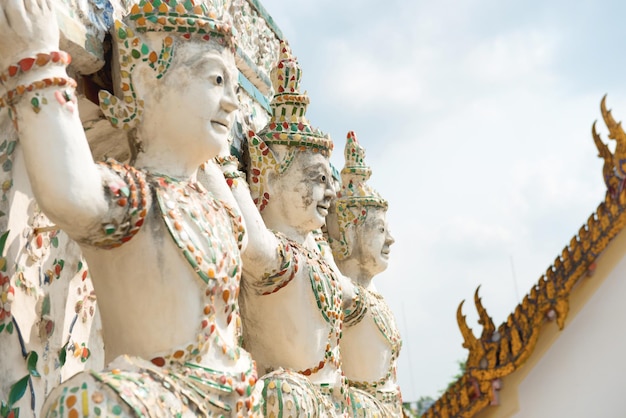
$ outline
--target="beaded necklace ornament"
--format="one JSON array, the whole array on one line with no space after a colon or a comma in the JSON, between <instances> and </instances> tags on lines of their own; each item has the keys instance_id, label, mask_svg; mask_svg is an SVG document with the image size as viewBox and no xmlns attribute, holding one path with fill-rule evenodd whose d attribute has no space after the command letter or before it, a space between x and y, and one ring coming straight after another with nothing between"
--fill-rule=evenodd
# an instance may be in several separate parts
<instances>
[{"instance_id":1,"label":"beaded necklace ornament","mask_svg":"<svg viewBox=\"0 0 626 418\"><path fill-rule=\"evenodd\" d=\"M328 241L332 248L335 259L342 260L350 256L352 249L346 235L349 229L361 223L366 219L369 207L388 209L388 202L380 196L380 194L367 184L372 172L370 168L364 163L365 149L359 144L355 132L349 131L344 151L345 165L341 172L342 186L337 194L337 198L331 203L338 219L339 239L333 239L329 237Z\"/></svg>"},{"instance_id":2,"label":"beaded necklace ornament","mask_svg":"<svg viewBox=\"0 0 626 418\"><path fill-rule=\"evenodd\" d=\"M304 93L300 93L300 81L302 72L297 61L286 42L280 41L280 59L276 67L272 69L271 74L272 83L275 93L270 106L272 110L272 116L268 124L256 135L252 130L248 134L248 143L250 154L250 166L249 181L251 194L257 207L262 211L268 203L270 197L267 191L267 175L272 172L282 175L290 166L297 152L305 150L311 150L329 157L333 148L333 143L330 137L319 130L312 127L306 117L306 112L309 102L309 97ZM285 145L289 147L289 151L282 161L278 161L276 155L269 149L269 144Z\"/></svg>"},{"instance_id":3,"label":"beaded necklace ornament","mask_svg":"<svg viewBox=\"0 0 626 418\"><path fill-rule=\"evenodd\" d=\"M133 5L129 14L124 19L126 23L119 21L115 22L113 33L119 52L121 99L104 90L100 91L99 96L101 109L112 125L119 128L130 129L136 126L143 112L143 101L137 98L133 84L132 75L138 63L147 63L153 70L157 79L163 78L170 66L174 55L175 39L198 41L216 41L219 45L235 50L234 30L231 24L224 20L218 20L218 15L225 19L228 15L212 6L193 0L142 0L137 4ZM150 32L163 32L163 38L160 51L155 51L137 35Z\"/></svg>"},{"instance_id":4,"label":"beaded necklace ornament","mask_svg":"<svg viewBox=\"0 0 626 418\"><path fill-rule=\"evenodd\" d=\"M183 182L167 176L152 173L147 177L154 186L159 209L170 234L185 258L205 285L205 295L206 301L200 326L201 332L198 337L198 343L153 359L153 363L160 366L170 363L189 361L201 362L201 355L210 344L216 345L232 360L239 359L240 353L239 341L227 341L221 336L216 327L216 303L219 299L224 304L223 313L226 317L227 326L234 320L238 339L241 339L241 323L237 301L239 290L240 268L241 262L239 251L244 233L242 222L235 222L236 217L230 209L215 199L199 184ZM232 226L232 231L226 226L229 222ZM238 236L232 237L234 231Z\"/></svg>"}]
</instances>

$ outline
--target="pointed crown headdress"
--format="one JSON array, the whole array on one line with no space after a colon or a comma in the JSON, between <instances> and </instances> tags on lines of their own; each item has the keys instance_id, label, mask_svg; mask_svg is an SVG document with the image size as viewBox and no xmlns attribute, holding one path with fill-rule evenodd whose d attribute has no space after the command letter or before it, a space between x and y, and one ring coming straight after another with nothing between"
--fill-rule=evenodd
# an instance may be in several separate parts
<instances>
[{"instance_id":1,"label":"pointed crown headdress","mask_svg":"<svg viewBox=\"0 0 626 418\"><path fill-rule=\"evenodd\" d=\"M156 79L163 77L169 68L174 54L174 38L193 40L215 41L223 46L235 50L235 32L225 12L227 5L223 5L222 10L198 0L142 0L133 5L129 14L124 18L124 22L116 20L112 31L119 50L121 93L121 99L103 90L99 92L100 108L113 126L128 129L135 127L143 111L143 101L136 96L132 80L132 73L137 63L142 62L146 63L154 70ZM136 35L136 33L163 32L163 38L160 51L154 50Z\"/></svg>"},{"instance_id":2,"label":"pointed crown headdress","mask_svg":"<svg viewBox=\"0 0 626 418\"><path fill-rule=\"evenodd\" d=\"M268 124L257 134L251 131L248 134L248 143L250 154L250 189L257 207L262 211L269 200L269 195L266 189L266 175L270 172L281 174L285 172L290 165L297 152L308 149L322 154L329 157L333 148L333 143L329 135L325 134L318 129L312 127L306 117L306 111L310 101L306 93L300 93L300 82L302 73L297 61L286 42L280 41L280 62L271 70L271 79L275 93L271 103L272 115ZM281 162L277 161L276 156L269 148L270 144L283 145L290 147L287 155Z\"/></svg>"},{"instance_id":3,"label":"pointed crown headdress","mask_svg":"<svg viewBox=\"0 0 626 418\"><path fill-rule=\"evenodd\" d=\"M345 164L341 171L342 187L337 193L337 197L332 204L337 217L339 239L328 238L334 255L337 259L342 260L350 255L351 250L347 237L348 229L364 221L367 216L367 207L381 208L387 210L388 202L375 190L367 183L372 173L371 168L365 164L365 149L360 145L354 132L350 131L347 136L344 152Z\"/></svg>"}]
</instances>

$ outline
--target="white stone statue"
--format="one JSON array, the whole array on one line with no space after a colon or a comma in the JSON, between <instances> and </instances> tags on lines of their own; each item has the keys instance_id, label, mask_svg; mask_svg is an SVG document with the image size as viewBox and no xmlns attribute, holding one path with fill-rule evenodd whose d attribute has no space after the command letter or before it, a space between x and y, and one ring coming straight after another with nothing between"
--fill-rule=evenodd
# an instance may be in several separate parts
<instances>
[{"instance_id":1,"label":"white stone statue","mask_svg":"<svg viewBox=\"0 0 626 418\"><path fill-rule=\"evenodd\" d=\"M304 114L310 99L299 91L301 71L288 46L282 43L280 61L271 74L275 95L272 102L273 116L268 125L257 135L249 133L249 191L232 158L222 159L222 166L247 225L249 242L243 254L244 270L240 300L243 320L244 346L254 357L263 381L264 412L266 416L314 416L319 417L352 416L385 417L383 406L371 396L362 391L349 388L342 371L339 341L341 337L344 305L349 305L351 298L351 285L344 289L346 296L342 293L341 276L333 263L330 251L325 252L316 240L317 233L325 221L334 193L332 174L328 158L333 146L331 139L310 125ZM213 165L207 165L207 181L211 183L216 170Z\"/></svg>"},{"instance_id":2,"label":"white stone statue","mask_svg":"<svg viewBox=\"0 0 626 418\"><path fill-rule=\"evenodd\" d=\"M94 164L75 105L75 82L66 75L67 56L58 53L59 34L51 0L6 0L0 9L0 68L16 68L1 78L6 92L0 101L0 107L10 112L16 125L33 191L42 210L60 228L78 242L90 269L101 312L107 361L111 361L106 370L80 373L53 391L44 406L43 416L260 416L261 385L256 385L257 375L251 356L241 348L241 325L237 300L241 273L240 249L245 245L244 224L239 214L196 182L196 167L225 148L237 103L237 78L230 25L216 19L214 11L192 0L180 1L141 0L124 20L116 23L114 34L118 49L120 98L101 91L101 107L114 125L129 129L135 137L138 152L133 166L110 162Z\"/></svg>"},{"instance_id":3,"label":"white stone statue","mask_svg":"<svg viewBox=\"0 0 626 418\"><path fill-rule=\"evenodd\" d=\"M331 206L326 227L335 262L342 273L353 281L358 290L351 312L347 314L340 344L343 359L342 367L351 387L359 388L373 395L386 406L390 417L402 417L402 401L400 389L396 380L396 363L401 347L401 339L393 314L382 296L377 292L372 279L387 268L390 247L394 241L387 226L386 215L388 204L367 182L372 171L364 162L364 150L358 142L354 132L348 132L345 148L345 167L341 170L342 186Z\"/></svg>"}]
</instances>

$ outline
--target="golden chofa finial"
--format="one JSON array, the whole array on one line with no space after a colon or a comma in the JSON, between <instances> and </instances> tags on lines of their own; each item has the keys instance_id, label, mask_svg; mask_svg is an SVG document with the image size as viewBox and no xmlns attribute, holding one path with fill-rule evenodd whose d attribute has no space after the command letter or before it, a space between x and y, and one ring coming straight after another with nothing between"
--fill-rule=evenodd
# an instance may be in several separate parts
<instances>
[{"instance_id":1,"label":"golden chofa finial","mask_svg":"<svg viewBox=\"0 0 626 418\"><path fill-rule=\"evenodd\" d=\"M604 144L596 130L596 125L597 121L594 121L592 128L592 136L597 148L599 152L598 157L603 158L604 162L602 171L605 184L609 193L613 194L617 191L620 181L615 172L613 160L613 155L606 144Z\"/></svg>"},{"instance_id":2,"label":"golden chofa finial","mask_svg":"<svg viewBox=\"0 0 626 418\"><path fill-rule=\"evenodd\" d=\"M609 139L616 141L616 145L615 150L612 155L614 174L621 180L626 179L626 134L623 129L620 122L616 122L611 113L611 111L606 109L606 94L601 101L601 110L602 116L606 125L609 130ZM599 141L599 136L596 140L595 123L593 132L595 141L600 153L600 156L607 161L607 153L610 153L606 145ZM605 183L606 179L606 169L605 172ZM607 188L609 185L607 182Z\"/></svg>"}]
</instances>

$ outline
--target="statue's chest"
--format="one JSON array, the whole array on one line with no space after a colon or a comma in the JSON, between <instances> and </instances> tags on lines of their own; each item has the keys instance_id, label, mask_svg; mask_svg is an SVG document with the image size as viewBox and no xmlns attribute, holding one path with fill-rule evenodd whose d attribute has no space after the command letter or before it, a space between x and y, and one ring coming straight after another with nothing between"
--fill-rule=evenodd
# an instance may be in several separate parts
<instances>
[{"instance_id":1,"label":"statue's chest","mask_svg":"<svg viewBox=\"0 0 626 418\"><path fill-rule=\"evenodd\" d=\"M243 230L237 230L229 211L209 193L200 187L181 182L176 182L164 177L155 177L153 181L158 209L165 224L173 240L188 263L207 287L207 291L221 298L226 305L235 305L239 286L241 261L238 241Z\"/></svg>"},{"instance_id":2,"label":"statue's chest","mask_svg":"<svg viewBox=\"0 0 626 418\"><path fill-rule=\"evenodd\" d=\"M325 321L335 327L340 325L343 316L342 305L342 295L339 282L335 274L327 264L318 258L317 260L313 259L310 255L307 255L306 262L306 268L311 287L317 306Z\"/></svg>"},{"instance_id":3,"label":"statue's chest","mask_svg":"<svg viewBox=\"0 0 626 418\"><path fill-rule=\"evenodd\" d=\"M401 339L394 315L381 295L371 291L368 291L369 308L373 321L378 329L390 346L396 357L399 353L402 343Z\"/></svg>"}]
</instances>

